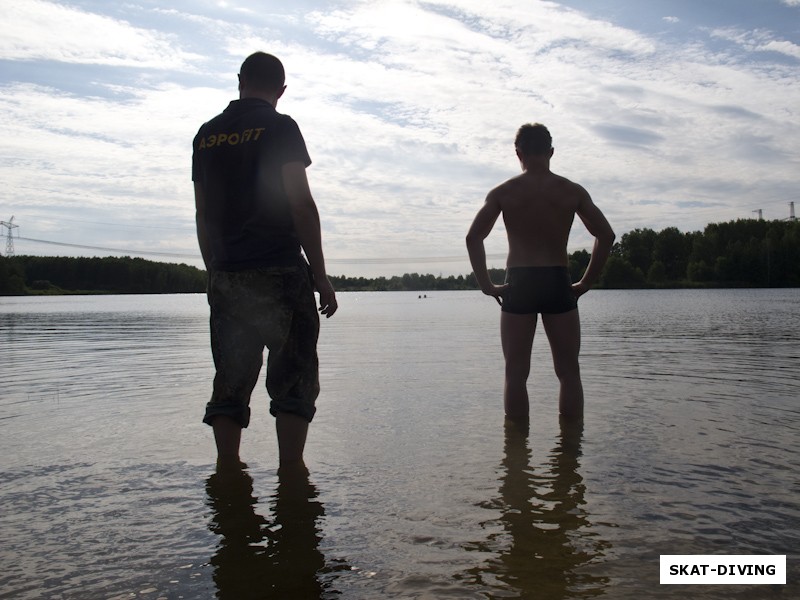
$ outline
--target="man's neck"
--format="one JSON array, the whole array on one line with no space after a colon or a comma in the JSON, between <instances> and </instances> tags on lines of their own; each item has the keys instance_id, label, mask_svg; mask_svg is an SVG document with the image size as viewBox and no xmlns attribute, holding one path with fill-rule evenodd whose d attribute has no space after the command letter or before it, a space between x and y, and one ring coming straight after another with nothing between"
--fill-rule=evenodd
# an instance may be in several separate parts
<instances>
[{"instance_id":1,"label":"man's neck","mask_svg":"<svg viewBox=\"0 0 800 600\"><path fill-rule=\"evenodd\" d=\"M527 158L522 163L522 168L525 173L534 174L545 174L550 172L550 168L549 159Z\"/></svg>"},{"instance_id":2,"label":"man's neck","mask_svg":"<svg viewBox=\"0 0 800 600\"><path fill-rule=\"evenodd\" d=\"M239 96L240 100L249 99L257 99L265 101L272 105L275 108L277 104L277 96L273 93L264 93L248 91L249 92L241 91Z\"/></svg>"}]
</instances>

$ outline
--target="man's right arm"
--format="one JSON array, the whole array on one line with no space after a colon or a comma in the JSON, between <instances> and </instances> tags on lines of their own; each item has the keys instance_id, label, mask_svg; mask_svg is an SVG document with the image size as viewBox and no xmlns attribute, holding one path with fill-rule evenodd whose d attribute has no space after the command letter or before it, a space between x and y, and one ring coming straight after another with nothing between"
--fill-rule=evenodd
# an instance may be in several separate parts
<instances>
[{"instance_id":1,"label":"man's right arm","mask_svg":"<svg viewBox=\"0 0 800 600\"><path fill-rule=\"evenodd\" d=\"M577 186L580 197L576 212L588 230L595 238L590 260L580 281L572 285L577 297L586 293L598 279L609 256L615 239L615 234L602 211L594 204L589 194L582 186Z\"/></svg>"},{"instance_id":2,"label":"man's right arm","mask_svg":"<svg viewBox=\"0 0 800 600\"><path fill-rule=\"evenodd\" d=\"M196 210L196 222L198 242L203 259L207 272L210 272L211 252L205 222L205 195L201 185L197 182L194 182L194 191Z\"/></svg>"},{"instance_id":3,"label":"man's right arm","mask_svg":"<svg viewBox=\"0 0 800 600\"><path fill-rule=\"evenodd\" d=\"M497 197L497 192L494 190L488 194L484 205L478 212L466 236L466 244L471 264L477 281L484 294L494 296L500 303L503 291L509 286L505 285L497 286L491 280L487 266L484 242L492 230L497 219L502 212Z\"/></svg>"}]
</instances>

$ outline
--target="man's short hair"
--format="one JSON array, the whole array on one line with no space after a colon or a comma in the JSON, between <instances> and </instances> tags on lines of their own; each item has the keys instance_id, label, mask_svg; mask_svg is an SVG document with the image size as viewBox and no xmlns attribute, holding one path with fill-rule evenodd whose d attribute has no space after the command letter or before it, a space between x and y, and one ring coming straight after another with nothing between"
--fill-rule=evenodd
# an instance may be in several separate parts
<instances>
[{"instance_id":1,"label":"man's short hair","mask_svg":"<svg viewBox=\"0 0 800 600\"><path fill-rule=\"evenodd\" d=\"M263 52L256 52L245 59L241 66L239 75L241 83L246 86L257 90L271 92L279 90L284 86L285 80L285 73L284 68L280 60L274 56Z\"/></svg>"},{"instance_id":2,"label":"man's short hair","mask_svg":"<svg viewBox=\"0 0 800 600\"><path fill-rule=\"evenodd\" d=\"M523 156L544 155L549 154L552 148L552 138L550 133L544 125L537 123L532 124L525 124L520 127L515 138L515 147Z\"/></svg>"}]
</instances>

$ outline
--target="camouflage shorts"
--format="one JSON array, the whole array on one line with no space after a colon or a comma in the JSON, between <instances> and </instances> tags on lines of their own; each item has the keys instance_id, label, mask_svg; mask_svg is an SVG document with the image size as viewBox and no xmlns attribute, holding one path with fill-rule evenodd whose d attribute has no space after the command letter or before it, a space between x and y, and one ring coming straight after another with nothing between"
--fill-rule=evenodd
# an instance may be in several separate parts
<instances>
[{"instance_id":1,"label":"camouflage shorts","mask_svg":"<svg viewBox=\"0 0 800 600\"><path fill-rule=\"evenodd\" d=\"M281 412L293 413L311 421L315 412L315 401L319 393L317 346L319 321L309 270L305 266L266 268L234 272L213 272L210 276L208 298L211 309L211 348L216 369L212 397L206 408L204 422L210 424L216 415L228 415L245 428L250 423L250 395L257 383L262 365L264 348L268 349L266 388L271 399L270 412L273 416Z\"/></svg>"}]
</instances>

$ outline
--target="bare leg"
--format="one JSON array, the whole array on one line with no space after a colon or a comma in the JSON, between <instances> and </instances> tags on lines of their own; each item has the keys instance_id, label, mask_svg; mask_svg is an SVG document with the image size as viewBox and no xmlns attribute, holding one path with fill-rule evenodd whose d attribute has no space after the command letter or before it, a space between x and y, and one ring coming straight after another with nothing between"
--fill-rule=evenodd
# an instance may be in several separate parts
<instances>
[{"instance_id":1,"label":"bare leg","mask_svg":"<svg viewBox=\"0 0 800 600\"><path fill-rule=\"evenodd\" d=\"M583 414L584 398L579 365L580 339L580 322L578 309L566 313L543 315L542 320L550 344L555 372L560 382L559 401L559 410L561 415L570 418L580 418Z\"/></svg>"},{"instance_id":2,"label":"bare leg","mask_svg":"<svg viewBox=\"0 0 800 600\"><path fill-rule=\"evenodd\" d=\"M530 371L531 352L537 321L537 314L520 315L501 312L501 338L503 351L505 359L505 381L504 400L505 414L510 419L527 419L529 414L529 400L527 390L527 381Z\"/></svg>"},{"instance_id":3,"label":"bare leg","mask_svg":"<svg viewBox=\"0 0 800 600\"><path fill-rule=\"evenodd\" d=\"M308 427L309 423L302 417L289 413L279 412L276 418L276 427L279 450L279 462L281 466L296 464L303 462L303 453L306 440Z\"/></svg>"},{"instance_id":4,"label":"bare leg","mask_svg":"<svg viewBox=\"0 0 800 600\"><path fill-rule=\"evenodd\" d=\"M241 464L239 457L239 452L242 427L233 419L224 415L219 415L213 418L212 426L218 454L217 463L218 469L227 469L232 467L239 468Z\"/></svg>"}]
</instances>

